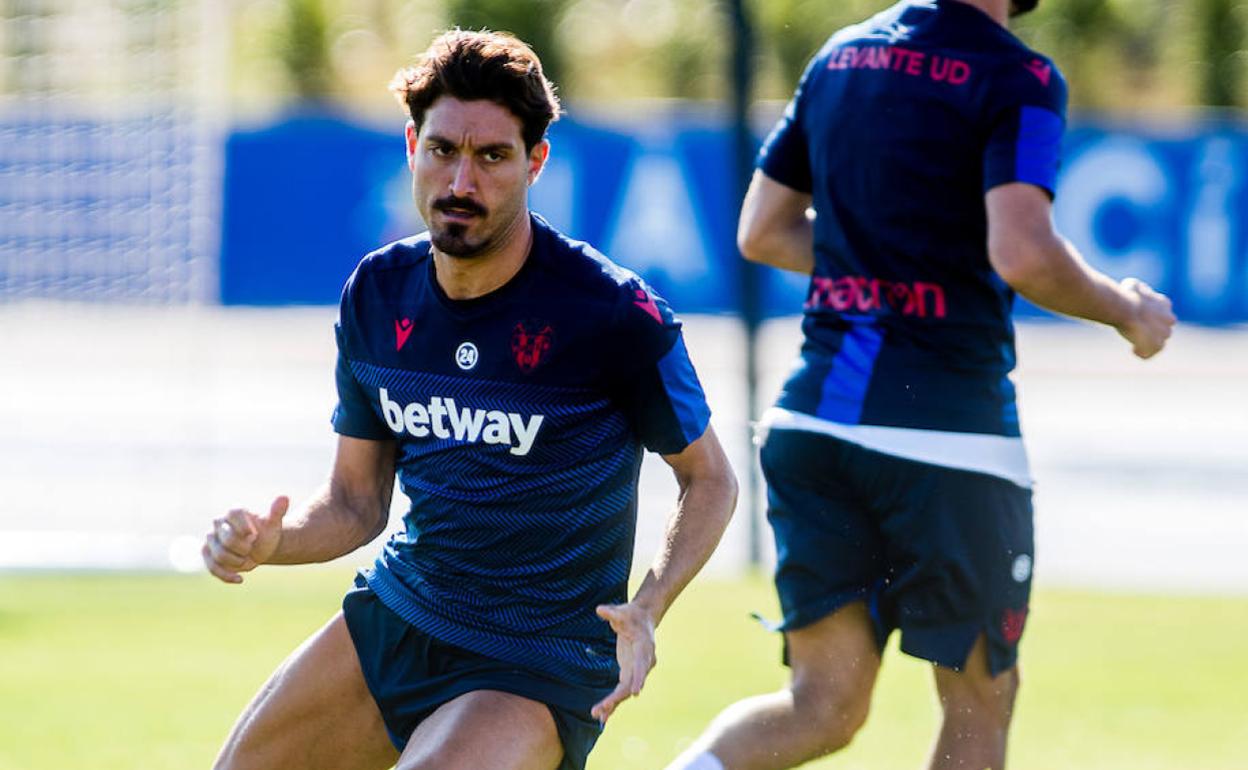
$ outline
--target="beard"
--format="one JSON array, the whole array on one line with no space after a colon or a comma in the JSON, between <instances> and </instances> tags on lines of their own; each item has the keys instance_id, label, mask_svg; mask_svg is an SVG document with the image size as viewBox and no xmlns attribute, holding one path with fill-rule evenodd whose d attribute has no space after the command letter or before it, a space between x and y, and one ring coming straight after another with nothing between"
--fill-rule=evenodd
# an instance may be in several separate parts
<instances>
[{"instance_id":1,"label":"beard","mask_svg":"<svg viewBox=\"0 0 1248 770\"><path fill-rule=\"evenodd\" d=\"M475 257L486 251L493 241L493 233L472 240L469 234L470 224L458 222L445 223L439 227L430 222L430 240L440 252L455 258L468 259ZM455 209L472 213L477 219L477 224L484 225L487 220L488 211L475 201L459 198L446 197L435 201L432 206L433 210L444 211Z\"/></svg>"},{"instance_id":2,"label":"beard","mask_svg":"<svg viewBox=\"0 0 1248 770\"><path fill-rule=\"evenodd\" d=\"M486 250L490 242L489 237L473 241L467 235L468 228L465 224L455 223L435 229L431 227L430 232L432 244L441 252L448 256L460 259L470 259L479 255Z\"/></svg>"},{"instance_id":3,"label":"beard","mask_svg":"<svg viewBox=\"0 0 1248 770\"><path fill-rule=\"evenodd\" d=\"M1010 7L1010 17L1020 16L1033 10L1037 7L1039 0L1011 0Z\"/></svg>"}]
</instances>

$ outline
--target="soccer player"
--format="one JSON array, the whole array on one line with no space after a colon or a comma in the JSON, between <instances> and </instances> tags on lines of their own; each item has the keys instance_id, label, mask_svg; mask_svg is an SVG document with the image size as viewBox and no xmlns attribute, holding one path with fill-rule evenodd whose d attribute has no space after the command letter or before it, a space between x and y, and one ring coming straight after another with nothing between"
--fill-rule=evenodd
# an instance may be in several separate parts
<instances>
[{"instance_id":1,"label":"soccer player","mask_svg":"<svg viewBox=\"0 0 1248 770\"><path fill-rule=\"evenodd\" d=\"M376 537L386 523L395 473L412 503L404 524L344 599L342 610L287 659L242 714L218 757L216 768L354 768L521 769L581 768L605 721L622 701L638 693L655 661L654 630L669 605L714 550L735 505L736 482L708 421L709 412L673 313L643 282L584 243L569 240L527 209L526 195L549 155L545 132L560 107L533 51L509 35L455 30L436 39L417 66L399 71L391 87L407 110L406 145L415 202L429 230L366 256L345 285L337 325L337 454L326 486L295 512L279 496L265 516L237 509L215 520L203 550L209 571L230 584L258 565L322 562L345 554ZM626 596L634 539L637 482L643 447L661 454L674 471L681 491L663 545L631 601Z\"/></svg>"},{"instance_id":2,"label":"soccer player","mask_svg":"<svg viewBox=\"0 0 1248 770\"><path fill-rule=\"evenodd\" d=\"M909 0L834 35L810 63L786 112L766 142L740 216L738 241L745 258L811 275L800 360L762 424L761 458L778 558L776 574L790 684L780 692L746 699L726 709L672 767L684 770L788 768L844 747L865 721L886 638L899 628L903 652L930 661L944 717L929 768L1001 768L1018 683L1017 648L1027 614L1034 554L1030 478L1010 379L1015 357L1010 311L1015 291L1047 309L1111 325L1146 359L1160 351L1175 321L1168 300L1137 280L1114 281L1090 268L1052 228L1051 209L1066 100L1065 82L1051 61L1029 50L1007 30L1008 17L1037 5L1019 0Z\"/></svg>"}]
</instances>

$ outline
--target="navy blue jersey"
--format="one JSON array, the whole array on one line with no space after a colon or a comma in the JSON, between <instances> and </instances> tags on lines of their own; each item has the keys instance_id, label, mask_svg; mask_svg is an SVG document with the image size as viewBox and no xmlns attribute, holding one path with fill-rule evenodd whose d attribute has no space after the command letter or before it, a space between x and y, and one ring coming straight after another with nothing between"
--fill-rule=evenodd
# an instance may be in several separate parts
<instances>
[{"instance_id":1,"label":"navy blue jersey","mask_svg":"<svg viewBox=\"0 0 1248 770\"><path fill-rule=\"evenodd\" d=\"M412 502L403 531L390 538L367 581L396 614L439 640L485 655L579 681L599 683L617 676L613 633L595 614L595 605L625 601L634 540L637 481L643 446L662 454L678 453L703 434L710 415L672 310L635 275L613 264L588 245L568 240L534 215L532 251L517 275L501 288L473 300L450 300L437 283L428 234L396 242L366 257L345 286L337 329L339 403L332 420L337 433L363 439L396 440L399 485Z\"/></svg>"},{"instance_id":2,"label":"navy blue jersey","mask_svg":"<svg viewBox=\"0 0 1248 770\"><path fill-rule=\"evenodd\" d=\"M1026 482L1018 420L1010 374L1015 362L1011 309L1014 292L994 273L987 256L986 190L1010 182L1026 182L1053 194L1066 101L1064 80L1051 61L1032 51L980 10L955 0L911 0L834 35L809 64L792 101L760 153L759 167L768 177L813 197L815 265L804 309L805 340L798 368L786 383L777 406L793 423L864 427L860 430L827 430L886 451L926 460L972 444L970 454L984 454L985 470Z\"/></svg>"}]
</instances>

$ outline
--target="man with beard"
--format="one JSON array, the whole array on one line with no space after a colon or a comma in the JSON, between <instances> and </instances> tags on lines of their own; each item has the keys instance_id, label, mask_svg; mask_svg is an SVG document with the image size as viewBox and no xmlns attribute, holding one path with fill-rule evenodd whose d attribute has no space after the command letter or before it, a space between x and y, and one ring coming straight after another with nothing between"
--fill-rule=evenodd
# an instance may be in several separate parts
<instances>
[{"instance_id":1,"label":"man with beard","mask_svg":"<svg viewBox=\"0 0 1248 770\"><path fill-rule=\"evenodd\" d=\"M616 266L587 244L569 240L527 209L527 192L548 159L547 128L559 105L533 51L510 35L455 30L436 39L418 66L398 72L391 88L410 114L405 139L414 197L429 232L388 245L364 259L344 287L337 326L338 450L327 485L294 513L280 496L265 516L237 509L216 520L203 549L209 571L230 584L258 565L322 562L347 553L376 537L386 522L395 472L412 507L372 568L361 573L338 614L286 660L241 716L217 760L217 768L454 768L580 769L602 726L621 701L639 693L654 660L654 626L718 543L735 503L736 482L709 423L708 409L672 311L637 276ZM681 490L663 545L631 600L627 596L636 514L636 488L643 447L661 454L674 471Z\"/></svg>"},{"instance_id":2,"label":"man with beard","mask_svg":"<svg viewBox=\"0 0 1248 770\"><path fill-rule=\"evenodd\" d=\"M1051 211L1066 102L1065 82L1051 61L1031 51L1007 30L1008 18L1037 4L1020 0L909 0L833 35L807 68L791 104L765 144L741 214L737 241L747 259L810 275L801 359L760 425L761 461L768 487L768 515L777 543L776 576L791 683L780 692L746 699L726 709L670 770L754 770L791 767L844 747L864 723L886 640L900 629L902 651L931 662L943 720L928 766L934 770L1001 768L1018 684L1017 650L1028 609L1034 555L1030 479L1009 373L1015 365L1011 307L1015 291L1045 308L1113 326L1143 359L1161 350L1175 320L1168 300L1134 278L1117 283L1092 269L1053 230Z\"/></svg>"}]
</instances>

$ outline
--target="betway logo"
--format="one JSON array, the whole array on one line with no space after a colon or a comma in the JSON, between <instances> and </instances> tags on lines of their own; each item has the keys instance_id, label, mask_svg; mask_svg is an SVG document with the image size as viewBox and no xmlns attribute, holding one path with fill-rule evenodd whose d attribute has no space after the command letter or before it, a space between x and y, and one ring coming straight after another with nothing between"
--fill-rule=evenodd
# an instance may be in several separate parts
<instances>
[{"instance_id":1,"label":"betway logo","mask_svg":"<svg viewBox=\"0 0 1248 770\"><path fill-rule=\"evenodd\" d=\"M533 415L526 420L521 414L457 406L453 398L431 397L428 404L414 402L403 405L390 399L386 388L379 388L380 402L387 425L397 433L405 432L417 438L423 438L432 435L440 439L453 438L460 442L509 445L511 455L526 456L531 449L544 420L544 415Z\"/></svg>"}]
</instances>

